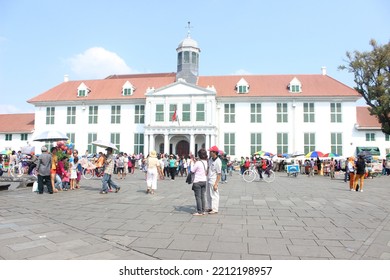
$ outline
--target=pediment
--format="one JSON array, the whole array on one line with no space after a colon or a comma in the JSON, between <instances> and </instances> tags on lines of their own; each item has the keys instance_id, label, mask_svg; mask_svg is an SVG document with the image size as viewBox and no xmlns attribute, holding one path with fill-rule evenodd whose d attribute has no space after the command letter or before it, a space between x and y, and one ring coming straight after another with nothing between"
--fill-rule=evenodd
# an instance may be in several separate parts
<instances>
[{"instance_id":1,"label":"pediment","mask_svg":"<svg viewBox=\"0 0 390 280\"><path fill-rule=\"evenodd\" d=\"M146 96L170 96L197 95L211 95L209 94L215 95L216 93L214 88L212 87L205 88L190 84L183 81L179 81L174 83L173 83L163 87L156 89L147 91Z\"/></svg>"}]
</instances>

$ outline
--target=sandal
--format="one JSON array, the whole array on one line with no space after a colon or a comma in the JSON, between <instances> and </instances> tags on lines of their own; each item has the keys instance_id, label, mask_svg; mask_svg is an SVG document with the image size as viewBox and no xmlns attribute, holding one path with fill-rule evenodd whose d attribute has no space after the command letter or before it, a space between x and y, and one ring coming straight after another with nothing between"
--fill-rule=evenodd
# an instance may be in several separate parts
<instances>
[{"instance_id":1,"label":"sandal","mask_svg":"<svg viewBox=\"0 0 390 280\"><path fill-rule=\"evenodd\" d=\"M152 191L148 188L146 191L147 194L151 192Z\"/></svg>"},{"instance_id":2,"label":"sandal","mask_svg":"<svg viewBox=\"0 0 390 280\"><path fill-rule=\"evenodd\" d=\"M204 214L196 212L191 215L195 216L201 216Z\"/></svg>"},{"instance_id":3,"label":"sandal","mask_svg":"<svg viewBox=\"0 0 390 280\"><path fill-rule=\"evenodd\" d=\"M155 194L153 190L149 192L151 193L149 194L153 194L151 195Z\"/></svg>"}]
</instances>

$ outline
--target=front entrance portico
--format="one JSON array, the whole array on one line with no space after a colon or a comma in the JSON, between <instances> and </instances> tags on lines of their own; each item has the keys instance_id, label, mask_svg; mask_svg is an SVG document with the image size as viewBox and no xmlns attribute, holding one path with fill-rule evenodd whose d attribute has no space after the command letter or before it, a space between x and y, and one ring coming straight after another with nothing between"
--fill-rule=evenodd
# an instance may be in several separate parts
<instances>
[{"instance_id":1,"label":"front entrance portico","mask_svg":"<svg viewBox=\"0 0 390 280\"><path fill-rule=\"evenodd\" d=\"M144 149L145 154L148 154L150 151L155 150L160 153L169 154L176 154L180 155L196 154L198 149L202 147L209 147L216 144L216 138L215 127L199 128L181 127L183 128L149 128L145 130Z\"/></svg>"}]
</instances>

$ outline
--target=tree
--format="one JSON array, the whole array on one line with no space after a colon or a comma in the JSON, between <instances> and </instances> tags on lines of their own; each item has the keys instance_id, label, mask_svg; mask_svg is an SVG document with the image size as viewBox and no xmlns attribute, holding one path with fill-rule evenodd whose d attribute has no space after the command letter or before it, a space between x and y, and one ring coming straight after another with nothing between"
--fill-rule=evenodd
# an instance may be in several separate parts
<instances>
[{"instance_id":1,"label":"tree","mask_svg":"<svg viewBox=\"0 0 390 280\"><path fill-rule=\"evenodd\" d=\"M354 74L354 81L357 85L355 88L365 100L367 105L369 105L370 114L377 117L383 132L390 135L390 42L384 45L378 45L374 39L371 39L370 44L373 50L364 52L355 51L346 53L348 66L343 65L338 68L341 69L345 69Z\"/></svg>"}]
</instances>

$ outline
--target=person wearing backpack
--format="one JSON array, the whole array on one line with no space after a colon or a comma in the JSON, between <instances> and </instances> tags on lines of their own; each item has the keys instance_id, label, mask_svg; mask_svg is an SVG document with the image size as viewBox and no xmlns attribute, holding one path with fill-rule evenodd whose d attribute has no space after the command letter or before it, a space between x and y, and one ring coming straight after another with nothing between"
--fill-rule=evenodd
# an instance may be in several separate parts
<instances>
[{"instance_id":1,"label":"person wearing backpack","mask_svg":"<svg viewBox=\"0 0 390 280\"><path fill-rule=\"evenodd\" d=\"M363 187L366 169L366 166L364 156L360 156L359 154L356 164L356 172L353 185L353 190L363 192ZM357 189L358 183L360 180L360 184L358 188Z\"/></svg>"}]
</instances>

